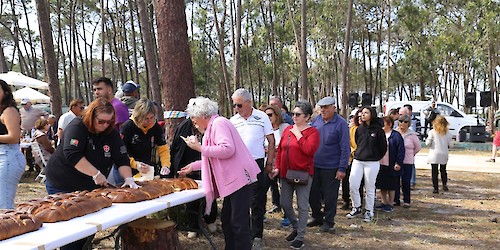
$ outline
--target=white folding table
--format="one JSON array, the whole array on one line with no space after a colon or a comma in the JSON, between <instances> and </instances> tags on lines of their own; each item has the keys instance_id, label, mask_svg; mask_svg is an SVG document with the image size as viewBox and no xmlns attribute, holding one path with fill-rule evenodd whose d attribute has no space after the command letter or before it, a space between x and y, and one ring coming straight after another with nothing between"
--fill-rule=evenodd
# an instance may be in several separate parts
<instances>
[{"instance_id":1,"label":"white folding table","mask_svg":"<svg viewBox=\"0 0 500 250\"><path fill-rule=\"evenodd\" d=\"M204 197L204 191L199 181L200 187L194 190L185 190L180 192L176 192L156 199L134 203L113 203L111 207L105 208L97 212L80 217L74 218L68 221L64 221L55 223L44 223L39 230L14 237L6 240L0 241L0 249L54 249L94 234L100 231L108 229L115 226L124 224L153 213L172 207L199 199Z\"/></svg>"}]
</instances>

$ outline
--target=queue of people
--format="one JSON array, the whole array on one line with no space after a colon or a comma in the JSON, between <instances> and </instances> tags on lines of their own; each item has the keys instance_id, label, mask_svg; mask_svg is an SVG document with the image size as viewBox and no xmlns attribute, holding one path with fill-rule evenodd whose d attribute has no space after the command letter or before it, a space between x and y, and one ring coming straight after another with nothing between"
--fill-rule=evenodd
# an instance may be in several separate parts
<instances>
[{"instance_id":1,"label":"queue of people","mask_svg":"<svg viewBox=\"0 0 500 250\"><path fill-rule=\"evenodd\" d=\"M114 86L109 78L101 77L92 82L95 98L85 110L82 100L73 100L67 113L59 118L57 130L40 114L32 126L36 129L32 138L41 145L48 161L45 171L47 178L45 184L48 194L93 189L108 185L140 188L132 178L135 173L144 176L152 174L164 177L188 176L202 181L206 198L187 204L190 221L188 238L196 237L199 226L197 220L200 206L204 206L204 219L210 232L216 232L217 198L223 199L220 215L225 242L225 249L261 249L265 246L264 237L267 192L271 186L273 207L270 212L284 212L282 226L291 225L291 232L284 238L293 250L305 246L307 227L318 227L321 233L336 233L335 218L340 187L342 182L343 209L353 209L345 216L350 219L363 215L365 223L373 221L376 210L391 212L399 205L401 186L404 199L403 207L410 207L411 178L414 174L414 158L421 148L417 133L412 130L411 106L402 108L390 116L379 118L373 107L363 107L353 111L350 123L338 114L335 98L325 97L317 102L316 117L310 102L296 101L291 114L287 113L280 98L272 97L268 106L255 110L251 93L245 89L237 89L232 96L235 115L228 119L220 116L217 102L204 97L192 98L186 108L189 118L180 124L169 147L163 130L155 116L158 106L146 98L138 99L139 86L126 83L123 90L133 108L132 116L128 118L128 106L113 96ZM23 113L34 112L28 100L24 100L23 111L18 111L9 86L0 80L0 175L10 181L0 185L0 208L13 208L16 186L25 168L25 160L19 149ZM426 143L430 148L428 163L432 164L433 193L438 193L438 166L444 191L448 190L446 168L451 137L446 119L438 114L434 119ZM65 246L60 249L82 249L84 239ZM59 143L50 144L50 131L55 132ZM375 189L380 189L381 203L376 205ZM362 207L363 188L365 195L363 212ZM292 204L296 193L296 206ZM309 219L309 206L312 212Z\"/></svg>"}]
</instances>

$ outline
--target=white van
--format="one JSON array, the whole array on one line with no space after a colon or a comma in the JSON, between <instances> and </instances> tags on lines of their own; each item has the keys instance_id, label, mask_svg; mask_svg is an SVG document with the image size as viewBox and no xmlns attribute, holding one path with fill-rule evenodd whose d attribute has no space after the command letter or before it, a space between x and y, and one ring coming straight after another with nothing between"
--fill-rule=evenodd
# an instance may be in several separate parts
<instances>
[{"instance_id":1,"label":"white van","mask_svg":"<svg viewBox=\"0 0 500 250\"><path fill-rule=\"evenodd\" d=\"M485 125L474 116L465 114L464 112L452 106L451 104L443 102L436 102L436 106L439 111L441 115L445 116L450 125L449 126L450 132L454 138L458 140L459 132L461 129L467 126L483 126ZM420 119L421 125L422 126L421 131L417 131L423 134L423 128L425 124L425 116L422 112L425 110L431 105L432 101L389 101L384 104L383 111L386 116L391 109L402 107L406 104L410 104L413 109L413 115Z\"/></svg>"}]
</instances>

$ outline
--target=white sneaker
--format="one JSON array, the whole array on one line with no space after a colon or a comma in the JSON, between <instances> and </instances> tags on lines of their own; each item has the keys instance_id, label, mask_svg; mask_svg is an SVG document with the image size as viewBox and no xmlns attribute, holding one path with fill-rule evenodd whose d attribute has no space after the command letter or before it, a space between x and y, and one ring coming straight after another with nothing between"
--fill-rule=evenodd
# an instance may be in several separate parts
<instances>
[{"instance_id":1,"label":"white sneaker","mask_svg":"<svg viewBox=\"0 0 500 250\"><path fill-rule=\"evenodd\" d=\"M252 248L252 250L259 250L263 249L263 244L264 246L262 238L254 238Z\"/></svg>"},{"instance_id":2,"label":"white sneaker","mask_svg":"<svg viewBox=\"0 0 500 250\"><path fill-rule=\"evenodd\" d=\"M192 231L188 232L188 236L187 234L188 239L193 239L197 237L197 232L193 232Z\"/></svg>"},{"instance_id":3,"label":"white sneaker","mask_svg":"<svg viewBox=\"0 0 500 250\"><path fill-rule=\"evenodd\" d=\"M207 225L208 230L210 233L214 233L217 232L217 228L216 223L211 223Z\"/></svg>"},{"instance_id":4,"label":"white sneaker","mask_svg":"<svg viewBox=\"0 0 500 250\"><path fill-rule=\"evenodd\" d=\"M362 211L361 212L361 207L353 207L351 212L346 215L347 218L351 219L356 217L360 215L361 215Z\"/></svg>"},{"instance_id":5,"label":"white sneaker","mask_svg":"<svg viewBox=\"0 0 500 250\"><path fill-rule=\"evenodd\" d=\"M371 211L367 210L364 215L364 222L371 222L374 216L374 215Z\"/></svg>"}]
</instances>

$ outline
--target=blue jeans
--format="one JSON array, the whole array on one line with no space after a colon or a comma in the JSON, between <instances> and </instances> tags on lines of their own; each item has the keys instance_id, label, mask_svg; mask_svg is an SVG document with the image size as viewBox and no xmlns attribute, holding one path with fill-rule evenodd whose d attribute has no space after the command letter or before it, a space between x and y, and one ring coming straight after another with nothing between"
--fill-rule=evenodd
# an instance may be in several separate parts
<instances>
[{"instance_id":1,"label":"blue jeans","mask_svg":"<svg viewBox=\"0 0 500 250\"><path fill-rule=\"evenodd\" d=\"M14 209L14 200L17 189L18 184L25 170L26 163L26 159L22 153L18 144L0 144L0 179L3 181L0 181L0 209Z\"/></svg>"}]
</instances>

